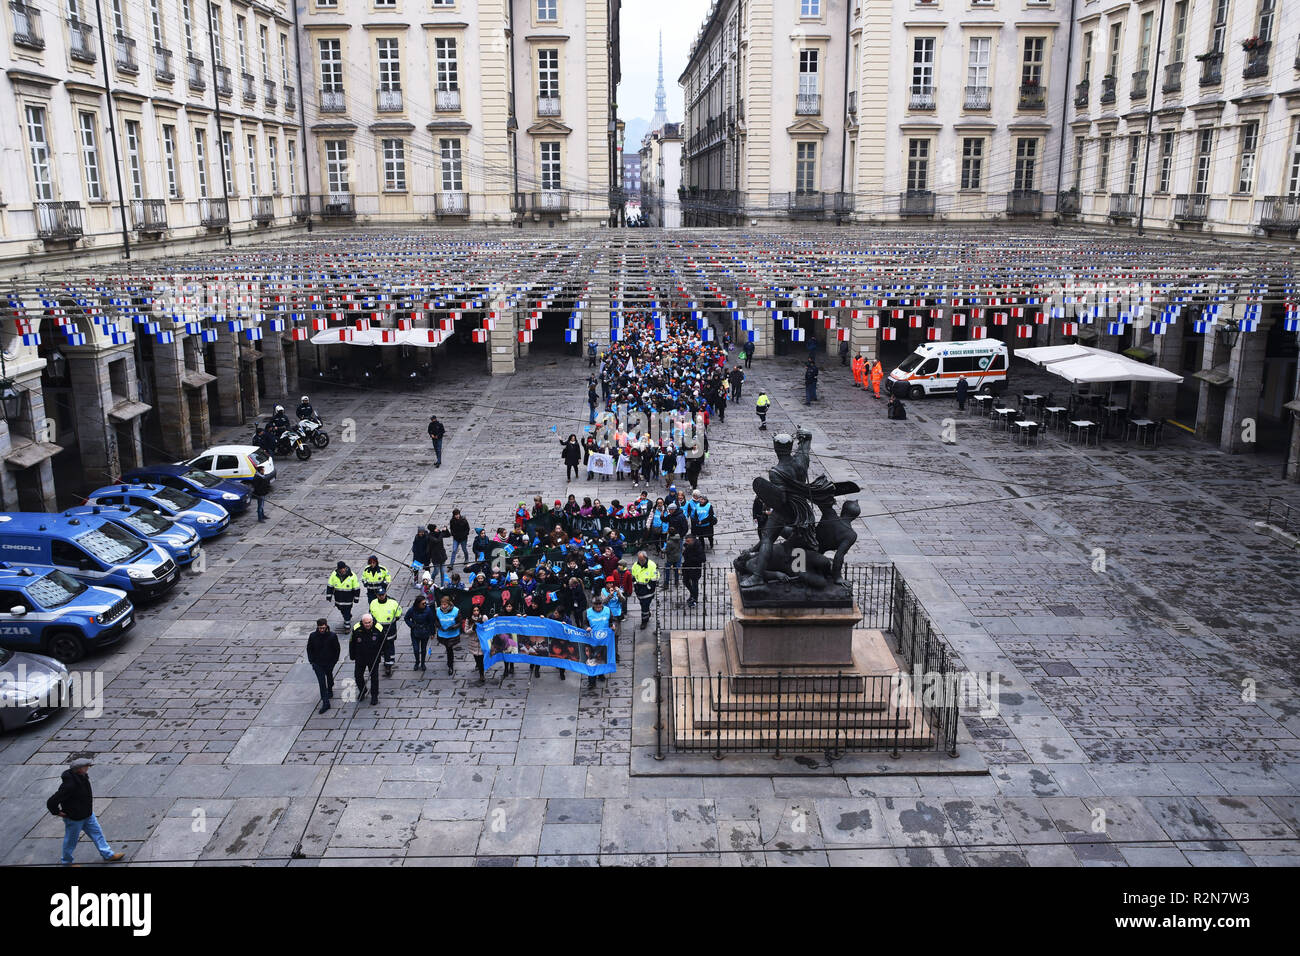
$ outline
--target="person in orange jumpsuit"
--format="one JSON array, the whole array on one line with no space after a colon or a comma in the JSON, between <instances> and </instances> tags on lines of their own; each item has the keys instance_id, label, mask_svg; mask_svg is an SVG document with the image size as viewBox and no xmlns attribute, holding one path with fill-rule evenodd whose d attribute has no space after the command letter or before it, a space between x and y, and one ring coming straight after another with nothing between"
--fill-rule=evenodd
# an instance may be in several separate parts
<instances>
[{"instance_id":1,"label":"person in orange jumpsuit","mask_svg":"<svg viewBox=\"0 0 1300 956\"><path fill-rule=\"evenodd\" d=\"M853 378L856 386L860 387L864 387L864 373L865 359L860 354L853 359L852 368Z\"/></svg>"},{"instance_id":2,"label":"person in orange jumpsuit","mask_svg":"<svg viewBox=\"0 0 1300 956\"><path fill-rule=\"evenodd\" d=\"M870 373L871 383L875 399L880 399L880 392L883 375L883 369L878 359L872 365Z\"/></svg>"}]
</instances>

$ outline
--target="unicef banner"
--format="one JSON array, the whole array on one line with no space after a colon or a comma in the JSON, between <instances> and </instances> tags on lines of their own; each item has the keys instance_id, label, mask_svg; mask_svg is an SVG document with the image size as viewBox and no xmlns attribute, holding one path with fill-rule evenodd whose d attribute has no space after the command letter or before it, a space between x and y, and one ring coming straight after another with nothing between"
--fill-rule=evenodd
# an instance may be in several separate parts
<instances>
[{"instance_id":1,"label":"unicef banner","mask_svg":"<svg viewBox=\"0 0 1300 956\"><path fill-rule=\"evenodd\" d=\"M548 618L529 616L499 616L477 625L477 633L484 655L484 667L489 668L500 662L507 662L561 667L588 676L610 674L616 671L615 635L612 629L606 628L591 631Z\"/></svg>"}]
</instances>

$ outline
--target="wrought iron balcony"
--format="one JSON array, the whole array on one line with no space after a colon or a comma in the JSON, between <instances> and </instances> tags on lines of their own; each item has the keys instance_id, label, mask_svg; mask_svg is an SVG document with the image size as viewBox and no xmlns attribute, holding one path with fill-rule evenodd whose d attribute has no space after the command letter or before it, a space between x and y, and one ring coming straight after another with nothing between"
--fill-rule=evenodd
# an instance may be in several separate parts
<instances>
[{"instance_id":1,"label":"wrought iron balcony","mask_svg":"<svg viewBox=\"0 0 1300 956\"><path fill-rule=\"evenodd\" d=\"M461 95L458 87L450 87L448 88L440 88L435 90L435 112L459 112L461 108Z\"/></svg>"},{"instance_id":2,"label":"wrought iron balcony","mask_svg":"<svg viewBox=\"0 0 1300 956\"><path fill-rule=\"evenodd\" d=\"M1148 94L1147 84L1149 76L1149 70L1143 69L1132 72L1131 81L1131 85L1130 96L1132 100L1140 100L1146 98Z\"/></svg>"},{"instance_id":3,"label":"wrought iron balcony","mask_svg":"<svg viewBox=\"0 0 1300 956\"><path fill-rule=\"evenodd\" d=\"M114 37L115 53L115 66L121 72L134 74L140 71L136 54L136 40L122 33L116 33Z\"/></svg>"},{"instance_id":4,"label":"wrought iron balcony","mask_svg":"<svg viewBox=\"0 0 1300 956\"><path fill-rule=\"evenodd\" d=\"M206 88L205 71L205 64L203 60L189 55L187 59L187 82L190 89L197 92L201 92Z\"/></svg>"},{"instance_id":5,"label":"wrought iron balcony","mask_svg":"<svg viewBox=\"0 0 1300 956\"><path fill-rule=\"evenodd\" d=\"M1036 83L1029 83L1020 85L1019 98L1019 110L1040 110L1045 108L1046 100L1046 92L1044 87Z\"/></svg>"},{"instance_id":6,"label":"wrought iron balcony","mask_svg":"<svg viewBox=\"0 0 1300 956\"><path fill-rule=\"evenodd\" d=\"M296 221L305 221L310 218L310 196L306 194L299 194L292 197L292 213Z\"/></svg>"},{"instance_id":7,"label":"wrought iron balcony","mask_svg":"<svg viewBox=\"0 0 1300 956\"><path fill-rule=\"evenodd\" d=\"M1076 86L1074 101L1075 108L1082 108L1087 107L1090 97L1090 80L1081 80Z\"/></svg>"},{"instance_id":8,"label":"wrought iron balcony","mask_svg":"<svg viewBox=\"0 0 1300 956\"><path fill-rule=\"evenodd\" d=\"M153 51L154 74L157 81L170 83L174 79L173 60L172 50L155 44Z\"/></svg>"},{"instance_id":9,"label":"wrought iron balcony","mask_svg":"<svg viewBox=\"0 0 1300 956\"><path fill-rule=\"evenodd\" d=\"M337 88L321 89L319 93L319 109L321 113L340 113L345 111L346 107L345 93L342 87Z\"/></svg>"},{"instance_id":10,"label":"wrought iron balcony","mask_svg":"<svg viewBox=\"0 0 1300 956\"><path fill-rule=\"evenodd\" d=\"M260 225L266 225L272 222L274 218L274 199L270 196L258 196L253 198L253 219Z\"/></svg>"},{"instance_id":11,"label":"wrought iron balcony","mask_svg":"<svg viewBox=\"0 0 1300 956\"><path fill-rule=\"evenodd\" d=\"M256 84L254 76L244 71L241 75L241 88L242 102L246 104L252 104L256 102Z\"/></svg>"},{"instance_id":12,"label":"wrought iron balcony","mask_svg":"<svg viewBox=\"0 0 1300 956\"><path fill-rule=\"evenodd\" d=\"M796 104L795 115L820 115L821 111L821 98L820 94L814 93L798 93L796 96Z\"/></svg>"},{"instance_id":13,"label":"wrought iron balcony","mask_svg":"<svg viewBox=\"0 0 1300 956\"><path fill-rule=\"evenodd\" d=\"M210 228L222 227L229 223L229 218L227 201L223 198L201 198L199 202L200 221L203 226Z\"/></svg>"},{"instance_id":14,"label":"wrought iron balcony","mask_svg":"<svg viewBox=\"0 0 1300 956\"><path fill-rule=\"evenodd\" d=\"M376 90L378 112L400 112L403 108L403 97L400 87L381 87Z\"/></svg>"},{"instance_id":15,"label":"wrought iron balcony","mask_svg":"<svg viewBox=\"0 0 1300 956\"><path fill-rule=\"evenodd\" d=\"M558 94L539 95L537 98L537 115L543 117L557 117L561 115L561 102Z\"/></svg>"},{"instance_id":16,"label":"wrought iron balcony","mask_svg":"<svg viewBox=\"0 0 1300 956\"><path fill-rule=\"evenodd\" d=\"M269 109L275 108L277 104L277 83L267 78L263 78L263 98L265 106Z\"/></svg>"},{"instance_id":17,"label":"wrought iron balcony","mask_svg":"<svg viewBox=\"0 0 1300 956\"><path fill-rule=\"evenodd\" d=\"M990 98L990 88L986 86L965 86L964 109L975 111L984 111L991 109Z\"/></svg>"},{"instance_id":18,"label":"wrought iron balcony","mask_svg":"<svg viewBox=\"0 0 1300 956\"><path fill-rule=\"evenodd\" d=\"M356 212L353 194L349 191L340 191L336 192L329 192L320 196L322 218L355 218Z\"/></svg>"},{"instance_id":19,"label":"wrought iron balcony","mask_svg":"<svg viewBox=\"0 0 1300 956\"><path fill-rule=\"evenodd\" d=\"M167 212L165 199L134 199L131 206L133 222L135 231L144 234L161 234L167 227Z\"/></svg>"},{"instance_id":20,"label":"wrought iron balcony","mask_svg":"<svg viewBox=\"0 0 1300 956\"><path fill-rule=\"evenodd\" d=\"M1173 93L1181 90L1184 64L1181 62L1171 62L1164 67L1164 77L1162 88L1162 93Z\"/></svg>"},{"instance_id":21,"label":"wrought iron balcony","mask_svg":"<svg viewBox=\"0 0 1300 956\"><path fill-rule=\"evenodd\" d=\"M216 78L216 87L218 95L229 98L233 95L233 87L232 72L229 67L222 65L215 66Z\"/></svg>"},{"instance_id":22,"label":"wrought iron balcony","mask_svg":"<svg viewBox=\"0 0 1300 956\"><path fill-rule=\"evenodd\" d=\"M527 212L528 204L528 194L523 192L511 192L511 203L510 208L512 213L523 215Z\"/></svg>"},{"instance_id":23,"label":"wrought iron balcony","mask_svg":"<svg viewBox=\"0 0 1300 956\"><path fill-rule=\"evenodd\" d=\"M1116 220L1131 219L1136 217L1137 195L1133 193L1113 193L1110 197L1109 217Z\"/></svg>"},{"instance_id":24,"label":"wrought iron balcony","mask_svg":"<svg viewBox=\"0 0 1300 956\"><path fill-rule=\"evenodd\" d=\"M1222 67L1223 53L1211 51L1198 57L1202 64L1202 70L1200 80L1200 86L1204 87L1217 85L1222 82Z\"/></svg>"},{"instance_id":25,"label":"wrought iron balcony","mask_svg":"<svg viewBox=\"0 0 1300 956\"><path fill-rule=\"evenodd\" d=\"M469 212L468 205L468 195L464 191L454 190L446 190L434 194L436 213L440 216L467 216Z\"/></svg>"},{"instance_id":26,"label":"wrought iron balcony","mask_svg":"<svg viewBox=\"0 0 1300 956\"><path fill-rule=\"evenodd\" d=\"M1173 209L1173 220L1180 222L1205 222L1208 216L1208 210L1209 196L1202 194L1180 194L1175 197Z\"/></svg>"},{"instance_id":27,"label":"wrought iron balcony","mask_svg":"<svg viewBox=\"0 0 1300 956\"><path fill-rule=\"evenodd\" d=\"M84 63L92 64L96 62L98 55L95 38L94 27L71 16L68 20L70 43L70 54L73 60Z\"/></svg>"},{"instance_id":28,"label":"wrought iron balcony","mask_svg":"<svg viewBox=\"0 0 1300 956\"><path fill-rule=\"evenodd\" d=\"M935 194L929 190L909 190L900 194L900 216L909 217L922 217L933 216L935 212Z\"/></svg>"},{"instance_id":29,"label":"wrought iron balcony","mask_svg":"<svg viewBox=\"0 0 1300 956\"><path fill-rule=\"evenodd\" d=\"M1102 83L1102 90L1100 98L1100 104L1105 105L1115 104L1116 99L1116 78L1112 75L1103 76Z\"/></svg>"},{"instance_id":30,"label":"wrought iron balcony","mask_svg":"<svg viewBox=\"0 0 1300 956\"><path fill-rule=\"evenodd\" d=\"M1260 226L1266 231L1271 232L1275 231L1295 234L1300 228L1300 195L1287 195L1285 196L1269 196L1264 199L1261 210Z\"/></svg>"},{"instance_id":31,"label":"wrought iron balcony","mask_svg":"<svg viewBox=\"0 0 1300 956\"><path fill-rule=\"evenodd\" d=\"M535 212L564 213L569 212L569 191L556 189L557 190L544 190L532 193L530 205L531 210Z\"/></svg>"},{"instance_id":32,"label":"wrought iron balcony","mask_svg":"<svg viewBox=\"0 0 1300 956\"><path fill-rule=\"evenodd\" d=\"M909 110L930 111L935 109L935 98L933 85L912 85L909 90Z\"/></svg>"},{"instance_id":33,"label":"wrought iron balcony","mask_svg":"<svg viewBox=\"0 0 1300 956\"><path fill-rule=\"evenodd\" d=\"M287 113L297 109L296 87L289 85L284 85L284 107Z\"/></svg>"},{"instance_id":34,"label":"wrought iron balcony","mask_svg":"<svg viewBox=\"0 0 1300 956\"><path fill-rule=\"evenodd\" d=\"M857 90L852 90L848 92L847 101L847 111L849 114L856 115L857 111Z\"/></svg>"},{"instance_id":35,"label":"wrought iron balcony","mask_svg":"<svg viewBox=\"0 0 1300 956\"><path fill-rule=\"evenodd\" d=\"M1078 216L1081 211L1081 195L1078 188L1070 188L1072 189L1059 191L1057 198L1057 213L1062 216Z\"/></svg>"},{"instance_id":36,"label":"wrought iron balcony","mask_svg":"<svg viewBox=\"0 0 1300 956\"><path fill-rule=\"evenodd\" d=\"M1041 216L1043 203L1043 195L1041 190L1024 189L1013 190L1007 194L1007 206L1006 211L1008 216Z\"/></svg>"},{"instance_id":37,"label":"wrought iron balcony","mask_svg":"<svg viewBox=\"0 0 1300 956\"><path fill-rule=\"evenodd\" d=\"M826 196L820 191L797 191L787 194L787 211L792 216L820 216L825 212L826 204Z\"/></svg>"},{"instance_id":38,"label":"wrought iron balcony","mask_svg":"<svg viewBox=\"0 0 1300 956\"><path fill-rule=\"evenodd\" d=\"M1243 79L1254 79L1266 77L1269 71L1269 56L1271 48L1271 41L1264 41L1245 51L1246 55L1245 64L1243 70Z\"/></svg>"},{"instance_id":39,"label":"wrought iron balcony","mask_svg":"<svg viewBox=\"0 0 1300 956\"><path fill-rule=\"evenodd\" d=\"M44 50L45 42L43 37L41 11L23 2L11 2L10 7L14 24L13 41L15 45L36 50Z\"/></svg>"},{"instance_id":40,"label":"wrought iron balcony","mask_svg":"<svg viewBox=\"0 0 1300 956\"><path fill-rule=\"evenodd\" d=\"M77 239L83 235L83 211L80 203L73 201L43 201L34 204L38 237L45 240Z\"/></svg>"},{"instance_id":41,"label":"wrought iron balcony","mask_svg":"<svg viewBox=\"0 0 1300 956\"><path fill-rule=\"evenodd\" d=\"M856 207L856 197L854 193L842 192L837 192L832 195L832 208L835 213L841 215L854 213Z\"/></svg>"}]
</instances>

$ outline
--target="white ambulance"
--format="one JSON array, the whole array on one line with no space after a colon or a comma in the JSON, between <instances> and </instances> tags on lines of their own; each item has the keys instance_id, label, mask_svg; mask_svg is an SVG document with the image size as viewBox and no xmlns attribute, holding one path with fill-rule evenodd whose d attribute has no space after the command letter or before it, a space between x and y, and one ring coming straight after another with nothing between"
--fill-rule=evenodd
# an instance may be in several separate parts
<instances>
[{"instance_id":1,"label":"white ambulance","mask_svg":"<svg viewBox=\"0 0 1300 956\"><path fill-rule=\"evenodd\" d=\"M979 339L959 342L929 342L920 346L889 374L890 391L901 397L918 398L929 394L954 392L960 378L964 375L972 391L1000 394L1006 389L1009 358L1006 343L995 339Z\"/></svg>"}]
</instances>

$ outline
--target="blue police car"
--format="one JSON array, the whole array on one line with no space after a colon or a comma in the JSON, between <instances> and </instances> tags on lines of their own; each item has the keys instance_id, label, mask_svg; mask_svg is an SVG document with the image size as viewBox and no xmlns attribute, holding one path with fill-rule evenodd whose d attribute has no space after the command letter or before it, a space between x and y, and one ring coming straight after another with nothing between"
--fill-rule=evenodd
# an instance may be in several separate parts
<instances>
[{"instance_id":1,"label":"blue police car","mask_svg":"<svg viewBox=\"0 0 1300 956\"><path fill-rule=\"evenodd\" d=\"M219 505L232 514L241 514L247 509L251 500L251 492L246 482L227 480L187 464L181 463L155 465L134 469L123 475L123 479L130 483L161 485Z\"/></svg>"},{"instance_id":2,"label":"blue police car","mask_svg":"<svg viewBox=\"0 0 1300 956\"><path fill-rule=\"evenodd\" d=\"M179 566L189 566L200 552L200 538L196 531L187 525L164 516L155 509L124 504L119 506L95 504L77 507L63 512L68 516L93 514L104 517L133 534L162 548Z\"/></svg>"},{"instance_id":3,"label":"blue police car","mask_svg":"<svg viewBox=\"0 0 1300 956\"><path fill-rule=\"evenodd\" d=\"M115 643L135 622L134 607L123 591L86 584L51 566L0 561L0 647L48 654L65 663L77 662L91 648L101 648Z\"/></svg>"},{"instance_id":4,"label":"blue police car","mask_svg":"<svg viewBox=\"0 0 1300 956\"><path fill-rule=\"evenodd\" d=\"M197 532L200 538L207 539L222 533L230 523L230 514L222 507L169 487L146 484L123 484L103 487L91 492L87 497L86 505L130 506L155 510L164 516L183 523Z\"/></svg>"}]
</instances>

